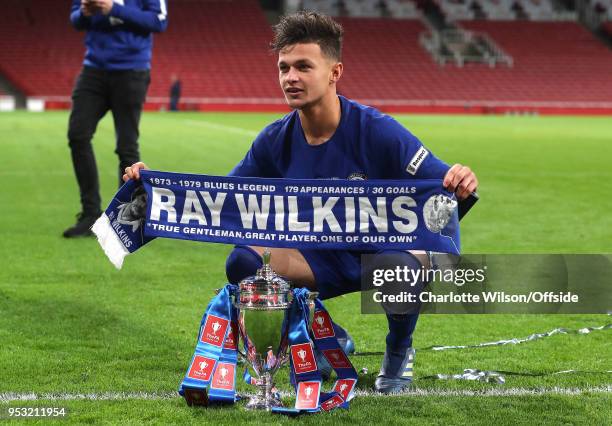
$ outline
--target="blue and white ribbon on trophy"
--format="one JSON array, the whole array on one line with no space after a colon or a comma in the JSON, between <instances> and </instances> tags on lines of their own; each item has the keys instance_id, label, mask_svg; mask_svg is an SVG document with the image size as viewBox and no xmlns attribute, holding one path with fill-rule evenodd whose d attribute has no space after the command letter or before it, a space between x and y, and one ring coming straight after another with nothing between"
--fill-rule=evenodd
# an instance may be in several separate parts
<instances>
[{"instance_id":1,"label":"blue and white ribbon on trophy","mask_svg":"<svg viewBox=\"0 0 612 426\"><path fill-rule=\"evenodd\" d=\"M211 403L234 403L236 399L237 350L238 340L237 311L232 302L232 297L237 287L227 283L212 300L208 306L201 322L196 349L178 392L185 398L189 405L207 405Z\"/></svg>"},{"instance_id":2,"label":"blue and white ribbon on trophy","mask_svg":"<svg viewBox=\"0 0 612 426\"><path fill-rule=\"evenodd\" d=\"M330 411L339 407L348 409L348 402L353 398L358 376L352 364L342 349L335 335L332 319L319 299L315 299L315 308L313 324L309 324L308 289L301 288L294 290L294 299L289 312L289 345L291 381L295 388L296 394L295 408L291 410L274 408L273 412L288 414L304 412ZM325 357L336 373L337 379L331 392L322 392L322 379L314 351L315 347ZM308 331L312 327L312 340Z\"/></svg>"},{"instance_id":3,"label":"blue and white ribbon on trophy","mask_svg":"<svg viewBox=\"0 0 612 426\"><path fill-rule=\"evenodd\" d=\"M293 289L294 300L288 313L288 335L291 381L295 388L296 396L295 408L273 408L273 412L292 415L311 412L330 411L336 408L348 408L348 402L353 398L358 376L350 361L341 348L334 334L332 319L320 300L316 299L313 324L309 322L308 289ZM210 302L202 318L195 352L179 389L179 394L183 396L189 405L231 404L238 400L236 392L238 332L238 311L231 301L237 290L236 286L227 284ZM337 379L331 392L322 392L322 379L314 352L315 347L324 355L336 373ZM252 378L245 368L244 379L248 384L252 384ZM249 351L244 341L245 351ZM312 337L308 330L312 328Z\"/></svg>"}]
</instances>

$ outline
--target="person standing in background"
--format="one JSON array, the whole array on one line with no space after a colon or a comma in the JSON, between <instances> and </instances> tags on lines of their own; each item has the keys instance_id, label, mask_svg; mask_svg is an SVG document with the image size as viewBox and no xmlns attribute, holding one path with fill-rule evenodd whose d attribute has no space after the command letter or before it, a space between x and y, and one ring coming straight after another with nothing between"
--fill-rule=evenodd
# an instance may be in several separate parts
<instances>
[{"instance_id":1,"label":"person standing in background","mask_svg":"<svg viewBox=\"0 0 612 426\"><path fill-rule=\"evenodd\" d=\"M181 93L181 82L179 78L174 73L172 76L172 82L170 88L170 103L169 107L170 111L179 111L179 104Z\"/></svg>"},{"instance_id":2,"label":"person standing in background","mask_svg":"<svg viewBox=\"0 0 612 426\"><path fill-rule=\"evenodd\" d=\"M167 13L166 0L72 0L70 20L75 29L87 32L85 39L86 51L82 70L77 79L72 95L72 108L69 121L68 136L73 165L80 191L82 210L77 216L76 224L65 230L63 236L68 238L93 235L90 228L101 213L101 202L98 173L91 141L99 122L110 109L112 113L115 127L116 141L115 153L119 156L119 185L123 184L121 178L124 168L139 160L139 123L150 80L150 68L152 53L152 33L164 31L167 27Z\"/></svg>"}]
</instances>

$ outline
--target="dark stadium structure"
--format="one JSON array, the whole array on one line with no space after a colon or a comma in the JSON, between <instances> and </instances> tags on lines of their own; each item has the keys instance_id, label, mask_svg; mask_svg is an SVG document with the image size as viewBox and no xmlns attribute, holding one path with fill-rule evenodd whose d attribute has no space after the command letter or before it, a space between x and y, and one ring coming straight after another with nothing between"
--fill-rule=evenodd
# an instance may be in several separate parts
<instances>
[{"instance_id":1,"label":"dark stadium structure","mask_svg":"<svg viewBox=\"0 0 612 426\"><path fill-rule=\"evenodd\" d=\"M284 10L317 9L336 16L345 28L344 75L339 85L342 94L389 112L588 114L612 114L612 1L512 0L420 0L344 1L169 0L169 27L165 33L156 35L151 85L145 107L149 110L166 109L172 75L176 74L182 81L181 109L201 111L283 111L287 109L276 79L276 57L268 50L272 32L270 27ZM69 23L69 0L4 0L0 23L0 97L15 93L16 97L43 99L47 109L69 108L71 89L84 57L83 34L74 30Z\"/></svg>"}]
</instances>

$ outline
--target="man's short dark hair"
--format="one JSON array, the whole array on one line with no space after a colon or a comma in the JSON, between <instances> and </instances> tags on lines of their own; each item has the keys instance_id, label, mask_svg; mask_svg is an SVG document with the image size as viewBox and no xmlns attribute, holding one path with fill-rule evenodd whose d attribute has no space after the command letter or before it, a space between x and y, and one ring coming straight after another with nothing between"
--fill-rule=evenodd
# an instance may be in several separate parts
<instances>
[{"instance_id":1,"label":"man's short dark hair","mask_svg":"<svg viewBox=\"0 0 612 426\"><path fill-rule=\"evenodd\" d=\"M341 57L343 30L342 26L330 17L326 15L311 11L300 11L293 14L283 16L278 24L273 27L274 33L274 38L271 44L272 49L277 52L289 46L299 43L314 43L318 44L324 54L330 58L339 61Z\"/></svg>"}]
</instances>

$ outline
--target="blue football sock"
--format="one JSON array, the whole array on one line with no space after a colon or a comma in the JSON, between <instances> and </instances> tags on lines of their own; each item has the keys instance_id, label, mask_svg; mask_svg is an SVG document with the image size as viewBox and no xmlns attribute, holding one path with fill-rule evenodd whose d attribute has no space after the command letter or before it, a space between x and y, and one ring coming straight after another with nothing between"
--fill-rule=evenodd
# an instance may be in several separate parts
<instances>
[{"instance_id":1,"label":"blue football sock","mask_svg":"<svg viewBox=\"0 0 612 426\"><path fill-rule=\"evenodd\" d=\"M410 315L387 315L387 317L389 332L386 338L386 344L389 351L400 354L404 354L406 350L412 346L412 335L418 319L418 314L414 314Z\"/></svg>"},{"instance_id":2,"label":"blue football sock","mask_svg":"<svg viewBox=\"0 0 612 426\"><path fill-rule=\"evenodd\" d=\"M406 350L412 346L412 335L416 326L419 314L412 309L404 314L387 314L389 332L386 338L387 350L402 356L406 353ZM388 268L398 266L402 268L406 267L412 270L420 270L422 266L421 262L412 254L408 252L398 251L382 251L378 253L381 266ZM422 281L414 284L416 288L420 288Z\"/></svg>"}]
</instances>

